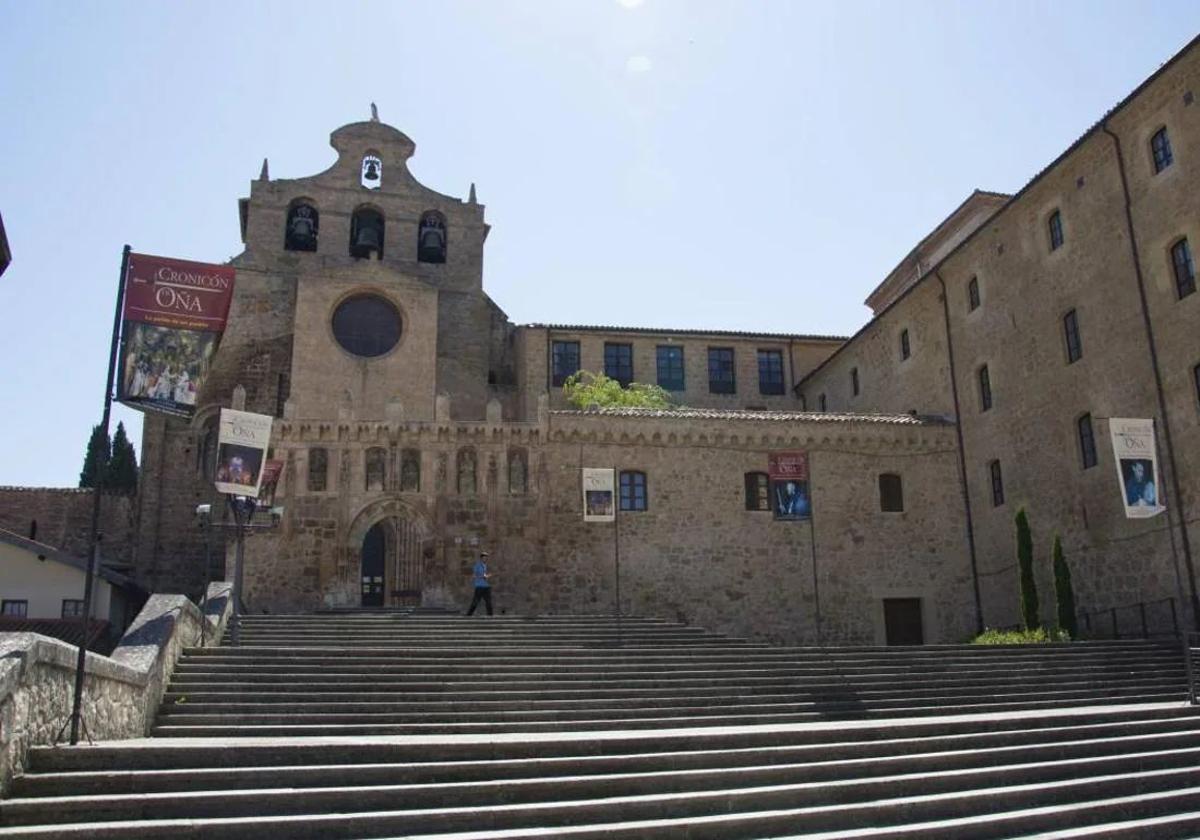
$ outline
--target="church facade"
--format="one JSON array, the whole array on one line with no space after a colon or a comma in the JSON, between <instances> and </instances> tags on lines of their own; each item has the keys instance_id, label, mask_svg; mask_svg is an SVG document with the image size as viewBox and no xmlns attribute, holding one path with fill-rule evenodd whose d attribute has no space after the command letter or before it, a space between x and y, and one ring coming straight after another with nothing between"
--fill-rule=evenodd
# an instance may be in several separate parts
<instances>
[{"instance_id":1,"label":"church facade","mask_svg":"<svg viewBox=\"0 0 1200 840\"><path fill-rule=\"evenodd\" d=\"M146 415L134 576L151 591L198 591L211 571L192 515L197 504L213 501L216 414L226 405L275 416L272 454L286 464L275 502L285 507L280 529L247 540L245 601L250 611L297 611L340 606L466 606L471 564L480 549L491 553L498 607L512 613L614 611L666 616L745 636L789 643L958 642L982 626L1017 622L1012 515L1025 506L1035 526L1045 615L1050 616L1049 540L1062 534L1084 611L1163 599L1187 589L1200 489L1200 320L1191 263L1179 255L1200 237L1196 184L1200 142L1192 96L1200 59L1193 44L1183 51L1015 196L976 192L917 247L871 296L875 317L854 337L512 323L483 289L482 257L489 228L473 188L464 200L418 184L406 167L416 145L401 132L373 119L334 130L335 164L311 178L271 179L265 169L239 207L243 243L229 323L192 421ZM1103 420L1109 416L1159 418L1171 518L1129 522L1121 518ZM576 369L603 370L621 381L658 382L687 409L575 411L561 397L561 380ZM806 453L812 517L777 518L766 471L773 454ZM584 523L581 468L614 468L619 501L616 523ZM1068 311L1078 317L1084 356L1063 362L1058 332ZM1085 414L1091 423L1093 450L1076 455ZM987 410L975 398L983 369L990 377ZM1163 163L1160 129L1168 136L1171 162Z\"/></svg>"}]
</instances>

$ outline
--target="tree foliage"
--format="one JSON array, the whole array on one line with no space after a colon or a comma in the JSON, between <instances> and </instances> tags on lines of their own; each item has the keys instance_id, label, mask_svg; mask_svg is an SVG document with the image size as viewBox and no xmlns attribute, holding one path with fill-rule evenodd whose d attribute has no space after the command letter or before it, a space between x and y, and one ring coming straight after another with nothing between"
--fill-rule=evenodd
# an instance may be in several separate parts
<instances>
[{"instance_id":1,"label":"tree foliage","mask_svg":"<svg viewBox=\"0 0 1200 840\"><path fill-rule=\"evenodd\" d=\"M1027 516L1023 508L1018 511L1015 519L1017 538L1017 554L1019 574L1021 611L1025 630L1033 630L1041 626L1036 585L1033 572L1033 557L1032 536Z\"/></svg>"},{"instance_id":2,"label":"tree foliage","mask_svg":"<svg viewBox=\"0 0 1200 840\"><path fill-rule=\"evenodd\" d=\"M580 409L594 408L641 408L662 409L674 407L669 393L659 386L645 383L632 382L625 388L620 383L604 374L581 370L567 378L563 385L563 394L570 403Z\"/></svg>"},{"instance_id":3,"label":"tree foliage","mask_svg":"<svg viewBox=\"0 0 1200 840\"><path fill-rule=\"evenodd\" d=\"M87 445L83 467L80 474L79 488L94 488L103 469L103 488L120 492L135 492L137 487L138 469L136 454L122 423L118 423L115 437L111 439L106 435L99 424L94 426Z\"/></svg>"},{"instance_id":4,"label":"tree foliage","mask_svg":"<svg viewBox=\"0 0 1200 840\"><path fill-rule=\"evenodd\" d=\"M1054 578L1058 627L1072 638L1077 636L1076 608L1070 571L1064 556L1060 537L1056 534L1052 551L1052 558Z\"/></svg>"}]
</instances>

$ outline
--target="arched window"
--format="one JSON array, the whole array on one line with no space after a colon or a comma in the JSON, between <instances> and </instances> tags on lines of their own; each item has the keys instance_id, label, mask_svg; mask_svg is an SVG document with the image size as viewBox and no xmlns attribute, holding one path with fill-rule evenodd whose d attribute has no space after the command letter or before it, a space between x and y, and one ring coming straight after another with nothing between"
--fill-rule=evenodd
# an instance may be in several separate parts
<instances>
[{"instance_id":1,"label":"arched window","mask_svg":"<svg viewBox=\"0 0 1200 840\"><path fill-rule=\"evenodd\" d=\"M457 462L457 492L461 495L470 495L477 493L476 472L476 452L472 449L466 448L458 451Z\"/></svg>"},{"instance_id":2,"label":"arched window","mask_svg":"<svg viewBox=\"0 0 1200 840\"><path fill-rule=\"evenodd\" d=\"M447 238L447 231L445 218L438 211L427 211L421 217L418 229L418 258L420 262L441 264L446 262Z\"/></svg>"},{"instance_id":3,"label":"arched window","mask_svg":"<svg viewBox=\"0 0 1200 840\"><path fill-rule=\"evenodd\" d=\"M902 481L901 476L897 474L886 473L879 476L880 507L882 512L903 512L904 508L903 501Z\"/></svg>"},{"instance_id":4,"label":"arched window","mask_svg":"<svg viewBox=\"0 0 1200 840\"><path fill-rule=\"evenodd\" d=\"M400 481L400 491L405 492L420 492L420 454L418 450L412 449L404 449L401 454Z\"/></svg>"},{"instance_id":5,"label":"arched window","mask_svg":"<svg viewBox=\"0 0 1200 840\"><path fill-rule=\"evenodd\" d=\"M386 483L386 469L387 451L381 447L371 447L366 452L365 475L365 490L370 491L381 491L385 489Z\"/></svg>"},{"instance_id":6,"label":"arched window","mask_svg":"<svg viewBox=\"0 0 1200 840\"><path fill-rule=\"evenodd\" d=\"M528 473L527 456L524 450L510 450L508 457L508 472L509 494L514 495L526 495L528 488Z\"/></svg>"},{"instance_id":7,"label":"arched window","mask_svg":"<svg viewBox=\"0 0 1200 840\"><path fill-rule=\"evenodd\" d=\"M313 448L308 451L307 478L307 489L311 492L320 492L325 490L327 486L327 475L328 459L327 450L323 448Z\"/></svg>"},{"instance_id":8,"label":"arched window","mask_svg":"<svg viewBox=\"0 0 1200 840\"><path fill-rule=\"evenodd\" d=\"M313 205L305 201L298 200L292 203L287 214L285 229L285 250L316 252L319 230L319 213Z\"/></svg>"},{"instance_id":9,"label":"arched window","mask_svg":"<svg viewBox=\"0 0 1200 840\"><path fill-rule=\"evenodd\" d=\"M383 259L385 223L381 213L369 207L360 207L354 211L351 220L349 253L354 258L369 258L374 254L377 259Z\"/></svg>"}]
</instances>

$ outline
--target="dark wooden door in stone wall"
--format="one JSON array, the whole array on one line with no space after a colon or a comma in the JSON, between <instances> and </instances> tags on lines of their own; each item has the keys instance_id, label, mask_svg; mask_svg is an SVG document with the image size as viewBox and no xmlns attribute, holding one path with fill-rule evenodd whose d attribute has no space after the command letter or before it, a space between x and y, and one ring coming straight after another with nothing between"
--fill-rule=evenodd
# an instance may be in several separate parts
<instances>
[{"instance_id":1,"label":"dark wooden door in stone wall","mask_svg":"<svg viewBox=\"0 0 1200 840\"><path fill-rule=\"evenodd\" d=\"M367 532L363 542L361 561L361 579L362 607L382 607L384 603L384 578L386 566L387 536L384 523L378 523Z\"/></svg>"},{"instance_id":2,"label":"dark wooden door in stone wall","mask_svg":"<svg viewBox=\"0 0 1200 840\"><path fill-rule=\"evenodd\" d=\"M923 645L923 637L921 600L917 598L892 598L883 600L886 634L887 645Z\"/></svg>"}]
</instances>

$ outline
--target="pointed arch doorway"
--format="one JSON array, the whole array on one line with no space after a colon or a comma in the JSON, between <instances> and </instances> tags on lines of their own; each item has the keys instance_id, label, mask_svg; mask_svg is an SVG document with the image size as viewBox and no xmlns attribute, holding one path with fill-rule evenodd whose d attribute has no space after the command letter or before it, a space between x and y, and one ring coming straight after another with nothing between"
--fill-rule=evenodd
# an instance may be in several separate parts
<instances>
[{"instance_id":1,"label":"pointed arch doorway","mask_svg":"<svg viewBox=\"0 0 1200 840\"><path fill-rule=\"evenodd\" d=\"M423 582L422 540L418 529L409 521L400 517L390 516L379 520L368 529L362 538L360 558L361 607L419 606L422 598Z\"/></svg>"}]
</instances>

